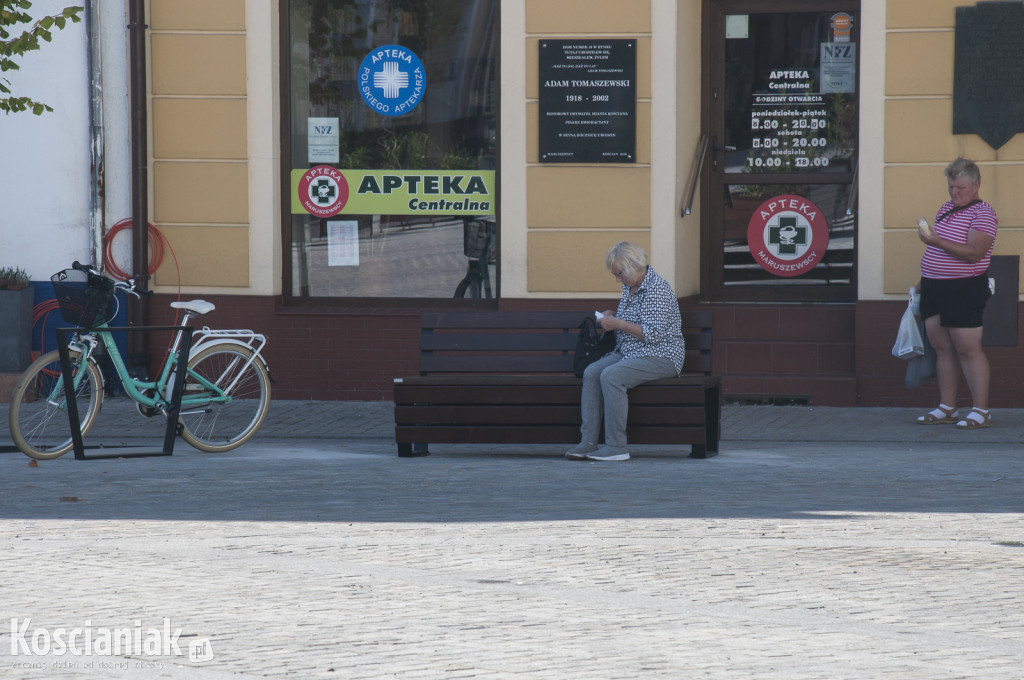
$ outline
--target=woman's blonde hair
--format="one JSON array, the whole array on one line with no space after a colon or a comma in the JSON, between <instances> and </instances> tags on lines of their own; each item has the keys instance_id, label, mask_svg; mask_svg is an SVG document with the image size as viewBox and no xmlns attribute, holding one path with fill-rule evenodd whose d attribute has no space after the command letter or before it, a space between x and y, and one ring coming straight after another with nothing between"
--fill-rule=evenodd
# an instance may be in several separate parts
<instances>
[{"instance_id":1,"label":"woman's blonde hair","mask_svg":"<svg viewBox=\"0 0 1024 680\"><path fill-rule=\"evenodd\" d=\"M647 252L641 247L626 240L613 245L606 256L605 264L610 272L616 268L628 278L632 279L646 272L649 262Z\"/></svg>"}]
</instances>

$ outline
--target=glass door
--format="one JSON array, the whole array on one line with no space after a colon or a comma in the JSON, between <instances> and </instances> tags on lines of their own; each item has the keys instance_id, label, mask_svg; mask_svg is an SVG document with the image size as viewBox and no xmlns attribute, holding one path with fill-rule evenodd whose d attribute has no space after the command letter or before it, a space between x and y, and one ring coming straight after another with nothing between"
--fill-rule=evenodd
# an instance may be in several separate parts
<instances>
[{"instance_id":1,"label":"glass door","mask_svg":"<svg viewBox=\"0 0 1024 680\"><path fill-rule=\"evenodd\" d=\"M858 2L823 0L712 0L705 13L704 126L710 141L703 177L702 296L711 301L853 301L856 296L856 204L858 123Z\"/></svg>"}]
</instances>

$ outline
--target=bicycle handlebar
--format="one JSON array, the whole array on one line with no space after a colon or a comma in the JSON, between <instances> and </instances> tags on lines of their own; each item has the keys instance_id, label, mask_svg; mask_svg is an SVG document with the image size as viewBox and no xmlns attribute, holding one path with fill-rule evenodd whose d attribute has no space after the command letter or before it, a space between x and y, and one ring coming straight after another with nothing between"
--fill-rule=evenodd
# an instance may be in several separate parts
<instances>
[{"instance_id":1,"label":"bicycle handlebar","mask_svg":"<svg viewBox=\"0 0 1024 680\"><path fill-rule=\"evenodd\" d=\"M72 263L72 269L85 272L91 274L99 276L102 274L94 269L93 265L89 264L82 264L77 260Z\"/></svg>"},{"instance_id":2,"label":"bicycle handlebar","mask_svg":"<svg viewBox=\"0 0 1024 680\"><path fill-rule=\"evenodd\" d=\"M130 278L124 282L112 280L114 287L134 296L139 299L143 295L150 298L154 295L153 291L137 288L137 284L134 278ZM90 276L108 278L98 271L90 264L82 264L76 260L72 264L72 269L84 272Z\"/></svg>"}]
</instances>

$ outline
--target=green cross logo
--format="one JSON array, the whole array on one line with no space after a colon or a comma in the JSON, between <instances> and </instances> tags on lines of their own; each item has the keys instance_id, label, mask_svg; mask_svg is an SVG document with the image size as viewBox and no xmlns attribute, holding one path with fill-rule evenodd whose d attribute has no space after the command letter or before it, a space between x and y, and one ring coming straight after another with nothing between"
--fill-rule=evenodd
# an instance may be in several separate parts
<instances>
[{"instance_id":1,"label":"green cross logo","mask_svg":"<svg viewBox=\"0 0 1024 680\"><path fill-rule=\"evenodd\" d=\"M320 178L317 182L310 187L311 191L311 197L318 203L322 205L329 205L333 200L336 195L336 187L334 183L325 178Z\"/></svg>"},{"instance_id":2,"label":"green cross logo","mask_svg":"<svg viewBox=\"0 0 1024 680\"><path fill-rule=\"evenodd\" d=\"M797 246L807 246L807 228L803 226L798 226L796 217L788 216L781 216L776 225L769 225L767 243L775 248L779 255L797 255Z\"/></svg>"}]
</instances>

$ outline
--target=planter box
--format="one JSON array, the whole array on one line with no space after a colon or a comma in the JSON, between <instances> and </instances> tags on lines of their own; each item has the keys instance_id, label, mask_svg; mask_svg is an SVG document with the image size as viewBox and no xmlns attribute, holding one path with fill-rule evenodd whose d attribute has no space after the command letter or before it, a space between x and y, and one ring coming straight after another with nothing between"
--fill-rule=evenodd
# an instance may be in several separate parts
<instances>
[{"instance_id":1,"label":"planter box","mask_svg":"<svg viewBox=\"0 0 1024 680\"><path fill-rule=\"evenodd\" d=\"M27 368L31 360L32 322L34 299L34 288L30 286L20 290L0 290L0 353L0 373L21 373Z\"/></svg>"}]
</instances>

